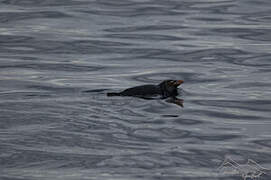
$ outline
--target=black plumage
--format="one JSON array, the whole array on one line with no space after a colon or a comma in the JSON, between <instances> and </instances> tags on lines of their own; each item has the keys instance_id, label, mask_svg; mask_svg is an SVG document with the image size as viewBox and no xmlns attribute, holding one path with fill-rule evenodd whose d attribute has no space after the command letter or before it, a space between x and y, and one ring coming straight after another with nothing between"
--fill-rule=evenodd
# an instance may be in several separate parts
<instances>
[{"instance_id":1,"label":"black plumage","mask_svg":"<svg viewBox=\"0 0 271 180\"><path fill-rule=\"evenodd\" d=\"M129 88L121 92L115 93L107 93L108 96L132 96L146 98L159 95L161 98L174 97L178 95L177 87L184 82L182 81L184 80L166 80L157 85L145 85Z\"/></svg>"}]
</instances>

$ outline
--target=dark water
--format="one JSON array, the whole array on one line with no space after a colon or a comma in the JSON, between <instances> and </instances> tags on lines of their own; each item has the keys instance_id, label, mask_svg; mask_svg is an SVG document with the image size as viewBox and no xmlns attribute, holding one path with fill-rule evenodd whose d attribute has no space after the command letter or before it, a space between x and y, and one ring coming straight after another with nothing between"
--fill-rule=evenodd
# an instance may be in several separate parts
<instances>
[{"instance_id":1,"label":"dark water","mask_svg":"<svg viewBox=\"0 0 271 180\"><path fill-rule=\"evenodd\" d=\"M181 180L241 180L241 176L220 173L216 170L226 157L230 157L240 163L244 163L250 158L267 168L271 167L271 0L263 0L113 0L0 0L0 179L7 180L77 180L81 179L118 180L150 180L154 179ZM117 91L132 86L150 83L158 83L165 79L184 79L180 97L184 100L184 108L161 100L147 100L125 97L105 97L106 92ZM271 178L270 173L259 178L266 180Z\"/></svg>"}]
</instances>

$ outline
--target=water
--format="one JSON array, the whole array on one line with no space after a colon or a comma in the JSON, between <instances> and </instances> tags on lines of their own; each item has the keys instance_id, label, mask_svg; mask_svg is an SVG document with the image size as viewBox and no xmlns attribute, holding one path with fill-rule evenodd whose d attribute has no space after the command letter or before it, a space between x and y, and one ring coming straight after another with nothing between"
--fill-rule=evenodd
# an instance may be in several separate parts
<instances>
[{"instance_id":1,"label":"water","mask_svg":"<svg viewBox=\"0 0 271 180\"><path fill-rule=\"evenodd\" d=\"M0 0L0 170L0 179L7 180L67 180L96 179L107 180L111 179L150 180L158 179L179 180L238 180L243 179L237 174L224 174L216 171L226 156L244 165L248 159L252 159L264 167L271 168L271 35L271 1L267 0L184 0L180 1L144 0L99 0L71 0L67 1L39 0ZM161 100L146 100L128 97L105 97L106 92L116 91L142 84L155 84L165 79L180 79L184 80L179 98L184 100L184 107ZM270 173L259 178L264 180L270 179Z\"/></svg>"}]
</instances>

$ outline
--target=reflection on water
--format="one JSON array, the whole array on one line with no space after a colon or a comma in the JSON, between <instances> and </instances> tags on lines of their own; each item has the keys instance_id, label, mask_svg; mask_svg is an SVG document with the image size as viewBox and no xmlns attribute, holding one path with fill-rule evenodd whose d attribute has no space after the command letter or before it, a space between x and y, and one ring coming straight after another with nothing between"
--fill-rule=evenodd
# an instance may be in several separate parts
<instances>
[{"instance_id":1,"label":"reflection on water","mask_svg":"<svg viewBox=\"0 0 271 180\"><path fill-rule=\"evenodd\" d=\"M163 1L159 0L96 1L11 0L1 0L0 5L0 163L0 179L141 179L188 179L192 180L205 179L240 179L240 177L222 174L215 171L227 155L239 162L252 159L266 168L271 168L271 120L271 64L270 57L271 1L266 0L252 1L222 0ZM158 99L151 100L129 97L106 97L107 92L116 91L142 84L156 84L165 79L181 79L185 81L179 99L183 99L183 109L177 104ZM270 179L270 174L262 175L260 179Z\"/></svg>"}]
</instances>

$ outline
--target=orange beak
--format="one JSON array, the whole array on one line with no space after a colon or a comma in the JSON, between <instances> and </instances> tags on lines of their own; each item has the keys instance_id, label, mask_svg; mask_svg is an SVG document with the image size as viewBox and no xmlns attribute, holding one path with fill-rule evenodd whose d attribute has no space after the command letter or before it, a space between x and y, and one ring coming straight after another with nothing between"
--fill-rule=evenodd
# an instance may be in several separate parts
<instances>
[{"instance_id":1,"label":"orange beak","mask_svg":"<svg viewBox=\"0 0 271 180\"><path fill-rule=\"evenodd\" d=\"M183 80L179 80L175 82L176 87L177 86L181 85L184 81Z\"/></svg>"}]
</instances>

